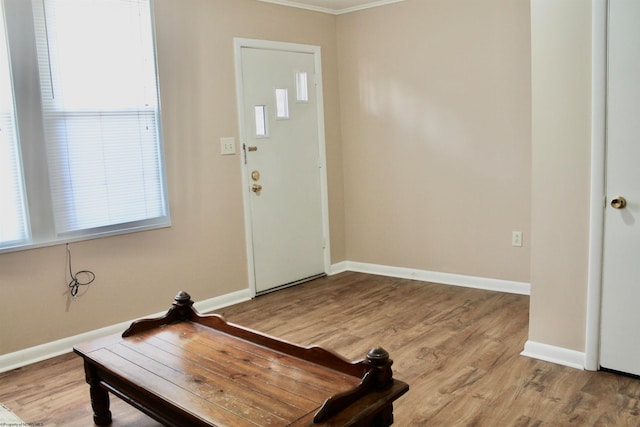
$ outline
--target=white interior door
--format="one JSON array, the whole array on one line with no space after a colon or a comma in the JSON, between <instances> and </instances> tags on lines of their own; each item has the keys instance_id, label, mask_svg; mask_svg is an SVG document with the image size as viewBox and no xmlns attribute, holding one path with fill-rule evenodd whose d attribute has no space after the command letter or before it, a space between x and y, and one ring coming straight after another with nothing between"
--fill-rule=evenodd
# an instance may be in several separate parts
<instances>
[{"instance_id":1,"label":"white interior door","mask_svg":"<svg viewBox=\"0 0 640 427\"><path fill-rule=\"evenodd\" d=\"M640 375L640 257L640 24L640 0L609 0L608 48L607 127L606 201L604 245L600 364L604 368Z\"/></svg>"},{"instance_id":2,"label":"white interior door","mask_svg":"<svg viewBox=\"0 0 640 427\"><path fill-rule=\"evenodd\" d=\"M322 186L324 169L319 130L318 99L315 82L315 54L295 51L242 47L240 51L241 61L241 101L244 119L243 137L247 187L250 215L251 251L256 294L310 279L325 274L325 239Z\"/></svg>"}]
</instances>

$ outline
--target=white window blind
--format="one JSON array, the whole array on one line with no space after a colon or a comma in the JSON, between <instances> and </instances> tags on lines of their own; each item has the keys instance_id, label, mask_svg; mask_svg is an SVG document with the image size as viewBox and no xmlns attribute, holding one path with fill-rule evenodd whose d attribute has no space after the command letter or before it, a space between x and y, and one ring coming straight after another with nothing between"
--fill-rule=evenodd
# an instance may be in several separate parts
<instances>
[{"instance_id":1,"label":"white window blind","mask_svg":"<svg viewBox=\"0 0 640 427\"><path fill-rule=\"evenodd\" d=\"M74 232L124 224L139 225L140 221L163 219L167 214L164 194L159 135L159 114L151 17L148 0L46 0L34 2L36 38L50 185L56 232L59 236Z\"/></svg>"},{"instance_id":2,"label":"white window blind","mask_svg":"<svg viewBox=\"0 0 640 427\"><path fill-rule=\"evenodd\" d=\"M9 244L14 245L26 241L28 237L26 219L22 175L20 166L16 127L14 101L5 26L3 3L0 1L0 247Z\"/></svg>"},{"instance_id":3,"label":"white window blind","mask_svg":"<svg viewBox=\"0 0 640 427\"><path fill-rule=\"evenodd\" d=\"M0 113L0 252L61 242L170 226L162 150L158 87L150 0L0 0Z\"/></svg>"}]
</instances>

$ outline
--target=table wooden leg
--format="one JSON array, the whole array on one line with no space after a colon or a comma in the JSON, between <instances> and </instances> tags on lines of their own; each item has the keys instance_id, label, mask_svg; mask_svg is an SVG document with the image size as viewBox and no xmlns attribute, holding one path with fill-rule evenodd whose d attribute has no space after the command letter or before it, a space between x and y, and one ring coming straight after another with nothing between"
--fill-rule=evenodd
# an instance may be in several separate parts
<instances>
[{"instance_id":1,"label":"table wooden leg","mask_svg":"<svg viewBox=\"0 0 640 427\"><path fill-rule=\"evenodd\" d=\"M108 391L100 386L97 370L94 366L85 361L85 372L86 380L90 387L90 393L91 405L94 412L93 418L96 425L102 426L111 424L112 419L112 415L110 411L110 403Z\"/></svg>"},{"instance_id":2,"label":"table wooden leg","mask_svg":"<svg viewBox=\"0 0 640 427\"><path fill-rule=\"evenodd\" d=\"M387 427L393 425L393 407L391 403L381 409L375 416L372 424L377 427Z\"/></svg>"}]
</instances>

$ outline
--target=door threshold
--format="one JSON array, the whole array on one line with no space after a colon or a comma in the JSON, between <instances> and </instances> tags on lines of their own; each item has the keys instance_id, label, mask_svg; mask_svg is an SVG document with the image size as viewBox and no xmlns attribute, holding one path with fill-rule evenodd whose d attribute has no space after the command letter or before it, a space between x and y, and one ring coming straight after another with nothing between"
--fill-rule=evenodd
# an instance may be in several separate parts
<instances>
[{"instance_id":1,"label":"door threshold","mask_svg":"<svg viewBox=\"0 0 640 427\"><path fill-rule=\"evenodd\" d=\"M326 277L328 275L325 273L321 273L316 275L315 275L302 279L281 285L262 291L256 292L256 296L264 295L265 294L280 290L305 283L322 277Z\"/></svg>"}]
</instances>

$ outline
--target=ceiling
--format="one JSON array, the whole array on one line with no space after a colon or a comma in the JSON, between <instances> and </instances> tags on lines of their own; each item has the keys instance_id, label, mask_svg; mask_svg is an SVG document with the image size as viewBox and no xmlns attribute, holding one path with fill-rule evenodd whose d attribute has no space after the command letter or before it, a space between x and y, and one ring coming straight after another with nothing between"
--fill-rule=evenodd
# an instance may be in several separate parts
<instances>
[{"instance_id":1,"label":"ceiling","mask_svg":"<svg viewBox=\"0 0 640 427\"><path fill-rule=\"evenodd\" d=\"M388 4L400 2L405 0L258 0L260 1L288 6L295 7L328 13L336 15Z\"/></svg>"}]
</instances>

